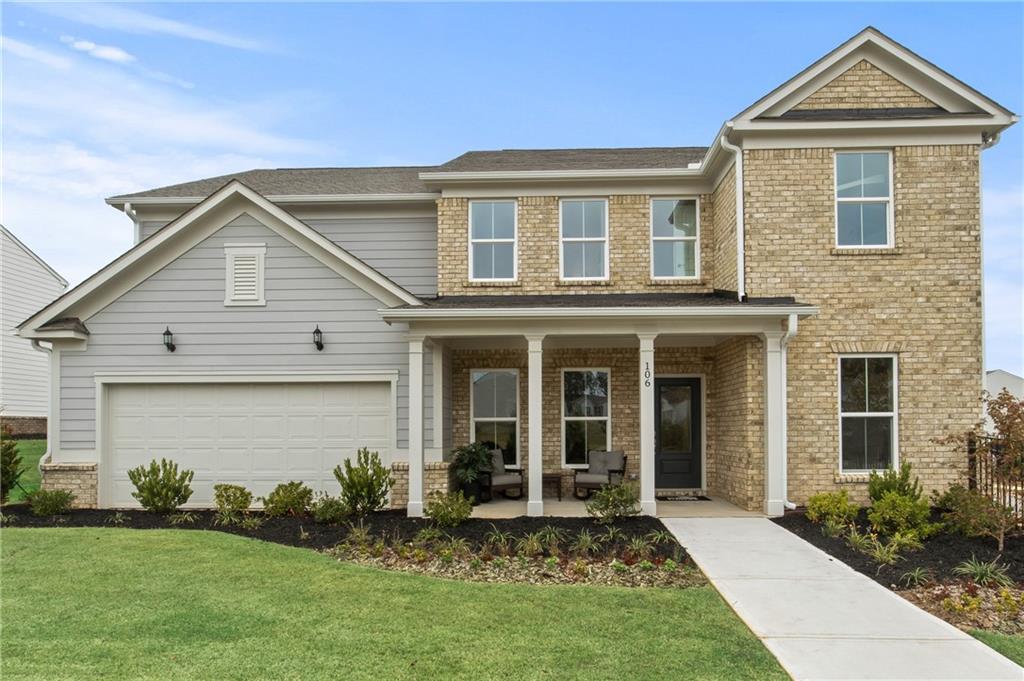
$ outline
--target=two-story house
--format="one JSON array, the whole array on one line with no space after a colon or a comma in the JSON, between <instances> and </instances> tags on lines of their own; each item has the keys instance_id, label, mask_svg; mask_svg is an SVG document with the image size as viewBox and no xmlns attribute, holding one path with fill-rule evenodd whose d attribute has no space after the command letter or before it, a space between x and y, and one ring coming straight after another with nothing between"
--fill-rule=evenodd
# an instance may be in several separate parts
<instances>
[{"instance_id":1,"label":"two-story house","mask_svg":"<svg viewBox=\"0 0 1024 681\"><path fill-rule=\"evenodd\" d=\"M976 422L983 379L980 158L1017 116L874 29L869 27L728 121L707 147L476 151L432 167L255 170L111 198L134 222L137 245L20 326L20 335L52 343L50 445L43 485L73 488L81 505L134 506L126 469L163 456L195 471L193 503L209 504L215 482L239 483L263 495L279 482L298 478L319 489L335 489L331 469L362 445L378 451L395 471L394 504L420 515L425 493L447 484L445 452L473 440L492 444L527 472L527 513L543 514L542 475L583 467L591 450L622 450L649 515L664 491L694 490L773 515L819 491L844 488L863 498L868 472L910 462L928 489L954 482L965 464L932 438Z\"/></svg>"}]
</instances>

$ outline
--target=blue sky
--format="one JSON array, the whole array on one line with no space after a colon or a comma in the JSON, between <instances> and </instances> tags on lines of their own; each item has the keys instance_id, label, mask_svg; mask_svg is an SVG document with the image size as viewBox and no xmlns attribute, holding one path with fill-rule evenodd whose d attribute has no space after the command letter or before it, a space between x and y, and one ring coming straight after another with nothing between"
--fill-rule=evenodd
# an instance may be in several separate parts
<instances>
[{"instance_id":1,"label":"blue sky","mask_svg":"<svg viewBox=\"0 0 1024 681\"><path fill-rule=\"evenodd\" d=\"M591 146L708 145L721 123L870 23L1017 113L1024 112L1024 6L1016 3L858 4L415 4L77 4L5 5L2 10L2 222L75 284L131 245L131 223L101 201L106 196L255 167L434 164L470 149ZM987 365L1024 374L1024 214L1024 137L1019 124L983 155Z\"/></svg>"}]
</instances>

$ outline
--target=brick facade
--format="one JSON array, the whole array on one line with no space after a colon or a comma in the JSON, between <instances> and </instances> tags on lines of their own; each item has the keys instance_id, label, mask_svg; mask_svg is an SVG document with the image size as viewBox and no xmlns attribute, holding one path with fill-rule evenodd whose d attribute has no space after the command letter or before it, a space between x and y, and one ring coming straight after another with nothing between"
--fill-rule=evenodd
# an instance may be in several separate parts
<instances>
[{"instance_id":1,"label":"brick facade","mask_svg":"<svg viewBox=\"0 0 1024 681\"><path fill-rule=\"evenodd\" d=\"M425 462L423 477L423 496L425 502L429 494L438 491L447 493L451 488L448 462ZM409 462L394 462L392 466L392 482L390 494L390 508L395 509L404 509L408 503L409 481Z\"/></svg>"},{"instance_id":2,"label":"brick facade","mask_svg":"<svg viewBox=\"0 0 1024 681\"><path fill-rule=\"evenodd\" d=\"M793 110L888 108L931 108L937 105L909 87L865 60L862 60L796 105Z\"/></svg>"},{"instance_id":3,"label":"brick facade","mask_svg":"<svg viewBox=\"0 0 1024 681\"><path fill-rule=\"evenodd\" d=\"M965 462L932 439L953 431L965 430L979 418L982 375L979 149L976 145L895 147L893 151L895 216L893 249L840 251L835 248L833 149L757 150L745 151L746 271L748 293L753 296L794 295L801 301L818 305L820 314L801 323L799 332L789 347L789 493L792 500L803 503L811 494L845 485L861 501L867 491L862 479L839 477L838 353L843 352L897 352L898 358L899 459L912 463L926 489L940 488L956 480Z\"/></svg>"},{"instance_id":4,"label":"brick facade","mask_svg":"<svg viewBox=\"0 0 1024 681\"><path fill-rule=\"evenodd\" d=\"M98 503L98 465L94 463L47 463L41 465L42 477L41 488L47 490L64 489L74 493L73 508L96 508Z\"/></svg>"}]
</instances>

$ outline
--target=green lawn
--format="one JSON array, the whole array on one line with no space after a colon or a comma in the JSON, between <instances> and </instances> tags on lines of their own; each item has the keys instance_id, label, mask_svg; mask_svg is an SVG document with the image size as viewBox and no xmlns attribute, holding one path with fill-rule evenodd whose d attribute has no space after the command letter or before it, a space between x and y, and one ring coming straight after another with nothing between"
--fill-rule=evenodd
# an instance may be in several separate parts
<instances>
[{"instance_id":1,"label":"green lawn","mask_svg":"<svg viewBox=\"0 0 1024 681\"><path fill-rule=\"evenodd\" d=\"M17 440L18 451L20 455L24 472L19 480L19 484L24 488L24 492L16 486L10 496L10 501L17 501L23 498L25 493L38 489L40 482L40 474L38 468L39 460L46 450L46 440Z\"/></svg>"},{"instance_id":2,"label":"green lawn","mask_svg":"<svg viewBox=\"0 0 1024 681\"><path fill-rule=\"evenodd\" d=\"M974 630L969 632L975 637L991 647L1001 654L1018 664L1024 667L1024 636L1020 635L1011 635L994 632L979 630Z\"/></svg>"},{"instance_id":3,"label":"green lawn","mask_svg":"<svg viewBox=\"0 0 1024 681\"><path fill-rule=\"evenodd\" d=\"M315 678L416 679L420 678L615 679L624 678L787 679L770 654L709 586L681 589L631 589L606 587L499 585L457 582L342 564L317 553L214 532L172 530L76 529L36 529L9 527L0 531L3 631L0 641L0 677L26 679L79 678L211 678L222 679Z\"/></svg>"}]
</instances>

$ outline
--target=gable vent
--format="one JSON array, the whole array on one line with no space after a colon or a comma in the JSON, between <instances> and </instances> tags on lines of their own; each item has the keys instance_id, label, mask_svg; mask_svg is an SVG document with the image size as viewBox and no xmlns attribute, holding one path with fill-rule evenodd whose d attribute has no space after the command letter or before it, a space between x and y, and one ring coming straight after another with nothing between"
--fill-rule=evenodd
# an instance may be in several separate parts
<instances>
[{"instance_id":1,"label":"gable vent","mask_svg":"<svg viewBox=\"0 0 1024 681\"><path fill-rule=\"evenodd\" d=\"M226 288L225 305L264 305L264 262L266 249L264 244L230 244L225 247L226 263Z\"/></svg>"}]
</instances>

